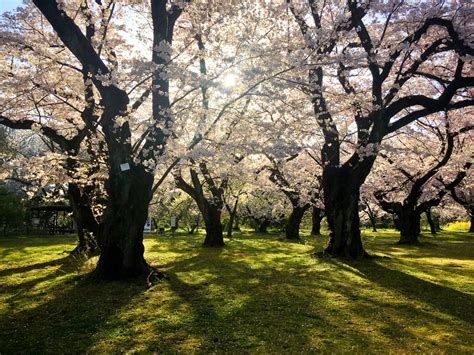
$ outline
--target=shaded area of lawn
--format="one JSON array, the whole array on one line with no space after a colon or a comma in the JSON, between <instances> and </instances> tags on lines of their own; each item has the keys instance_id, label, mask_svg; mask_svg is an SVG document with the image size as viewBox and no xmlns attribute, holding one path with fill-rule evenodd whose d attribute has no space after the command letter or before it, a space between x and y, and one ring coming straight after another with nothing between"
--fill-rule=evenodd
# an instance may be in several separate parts
<instances>
[{"instance_id":1,"label":"shaded area of lawn","mask_svg":"<svg viewBox=\"0 0 474 355\"><path fill-rule=\"evenodd\" d=\"M74 237L24 237L0 239L0 302L0 353L61 352L104 352L133 351L173 353L180 352L253 352L292 353L317 351L336 352L406 352L410 351L439 352L471 352L473 348L474 270L474 238L465 233L443 233L436 237L423 237L419 247L401 247L395 244L398 236L392 230L378 233L363 233L366 246L370 253L389 257L356 262L314 258L311 253L324 247L326 237L304 237L301 243L286 242L281 235L238 234L222 249L200 248L203 236L146 237L146 256L150 263L166 271L169 279L146 289L143 282L93 284L83 276L94 267L95 258L83 265L71 264L62 251L73 249Z\"/></svg>"}]
</instances>

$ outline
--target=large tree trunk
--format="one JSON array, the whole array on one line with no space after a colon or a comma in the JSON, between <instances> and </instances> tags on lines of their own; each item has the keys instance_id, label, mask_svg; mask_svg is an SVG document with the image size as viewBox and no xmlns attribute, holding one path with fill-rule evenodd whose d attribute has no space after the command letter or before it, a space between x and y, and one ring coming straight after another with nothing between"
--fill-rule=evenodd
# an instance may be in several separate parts
<instances>
[{"instance_id":1,"label":"large tree trunk","mask_svg":"<svg viewBox=\"0 0 474 355\"><path fill-rule=\"evenodd\" d=\"M325 250L325 253L331 256L340 257L360 258L366 255L362 244L359 226L359 193L360 185L354 182L354 176L345 168L333 168L326 168L323 173L323 179L324 199L326 216L330 233L330 240L328 245Z\"/></svg>"},{"instance_id":2,"label":"large tree trunk","mask_svg":"<svg viewBox=\"0 0 474 355\"><path fill-rule=\"evenodd\" d=\"M418 242L418 238L420 234L421 229L420 222L420 214L415 211L415 209L410 206L402 206L398 212L398 217L399 221L400 239L398 244L415 244Z\"/></svg>"},{"instance_id":3,"label":"large tree trunk","mask_svg":"<svg viewBox=\"0 0 474 355\"><path fill-rule=\"evenodd\" d=\"M95 273L98 277L108 279L115 279L145 275L151 270L144 258L143 229L148 213L148 207L151 197L151 191L153 180L153 175L145 170L143 166L131 166L131 170L121 171L116 166L111 168L109 174L109 179L106 186L109 197L103 224L103 242L101 246L101 253Z\"/></svg>"},{"instance_id":4,"label":"large tree trunk","mask_svg":"<svg viewBox=\"0 0 474 355\"><path fill-rule=\"evenodd\" d=\"M427 221L430 227L430 231L432 235L436 235L437 234L437 230L436 225L433 220L430 207L425 212L427 219Z\"/></svg>"},{"instance_id":5,"label":"large tree trunk","mask_svg":"<svg viewBox=\"0 0 474 355\"><path fill-rule=\"evenodd\" d=\"M221 210L215 206L211 204L207 204L206 208L202 212L205 223L206 232L206 236L204 241L203 246L210 247L219 247L225 245L223 237L223 230L221 220Z\"/></svg>"},{"instance_id":6,"label":"large tree trunk","mask_svg":"<svg viewBox=\"0 0 474 355\"><path fill-rule=\"evenodd\" d=\"M287 221L285 231L286 229L286 239L294 240L296 239L300 239L299 232L301 221L305 212L309 207L310 206L293 206L292 211Z\"/></svg>"},{"instance_id":7,"label":"large tree trunk","mask_svg":"<svg viewBox=\"0 0 474 355\"><path fill-rule=\"evenodd\" d=\"M313 206L312 213L312 226L311 235L321 235L321 222L323 218L324 214L323 209Z\"/></svg>"},{"instance_id":8,"label":"large tree trunk","mask_svg":"<svg viewBox=\"0 0 474 355\"><path fill-rule=\"evenodd\" d=\"M73 217L77 226L78 238L78 244L75 249L71 252L71 255L88 258L99 254L100 226L93 214L89 198L79 187L79 186L73 183L68 183L68 194L71 206L73 210Z\"/></svg>"}]
</instances>

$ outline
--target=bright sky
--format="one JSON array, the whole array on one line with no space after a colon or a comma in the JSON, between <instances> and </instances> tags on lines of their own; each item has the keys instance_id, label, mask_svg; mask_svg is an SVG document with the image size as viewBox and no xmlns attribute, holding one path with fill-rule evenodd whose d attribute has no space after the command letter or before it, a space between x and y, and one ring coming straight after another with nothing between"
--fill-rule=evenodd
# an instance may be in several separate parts
<instances>
[{"instance_id":1,"label":"bright sky","mask_svg":"<svg viewBox=\"0 0 474 355\"><path fill-rule=\"evenodd\" d=\"M0 0L0 14L6 11L11 11L22 5L23 1L21 0Z\"/></svg>"}]
</instances>

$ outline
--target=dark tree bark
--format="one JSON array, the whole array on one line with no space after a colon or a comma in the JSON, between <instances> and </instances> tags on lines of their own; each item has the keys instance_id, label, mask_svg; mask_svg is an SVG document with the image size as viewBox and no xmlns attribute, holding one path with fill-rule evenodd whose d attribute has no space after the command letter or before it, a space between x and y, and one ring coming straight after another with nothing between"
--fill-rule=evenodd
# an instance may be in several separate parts
<instances>
[{"instance_id":1,"label":"dark tree bark","mask_svg":"<svg viewBox=\"0 0 474 355\"><path fill-rule=\"evenodd\" d=\"M272 157L267 155L267 158L272 162L273 166L268 168L271 173L269 178L281 191L287 197L291 204L292 210L285 224L285 231L286 239L292 240L299 239L299 228L305 211L310 208L310 203L303 204L298 191L292 187L286 178L281 166L282 162L277 160ZM298 154L293 155L288 157L283 162L289 162L298 156Z\"/></svg>"},{"instance_id":2,"label":"dark tree bark","mask_svg":"<svg viewBox=\"0 0 474 355\"><path fill-rule=\"evenodd\" d=\"M225 245L223 237L223 232L221 220L221 210L217 206L209 204L206 208L204 212L202 211L205 224L206 232L206 236L204 241L203 246L210 247L220 247Z\"/></svg>"},{"instance_id":3,"label":"dark tree bark","mask_svg":"<svg viewBox=\"0 0 474 355\"><path fill-rule=\"evenodd\" d=\"M240 221L239 216L236 214L234 218L233 232L234 231L240 231L240 223L239 223Z\"/></svg>"},{"instance_id":4,"label":"dark tree bark","mask_svg":"<svg viewBox=\"0 0 474 355\"><path fill-rule=\"evenodd\" d=\"M468 231L470 233L474 233L474 210L471 210L470 213L470 227Z\"/></svg>"},{"instance_id":5,"label":"dark tree bark","mask_svg":"<svg viewBox=\"0 0 474 355\"><path fill-rule=\"evenodd\" d=\"M191 184L188 184L181 175L175 176L176 185L190 196L196 203L203 217L206 230L206 235L203 246L210 247L220 247L225 245L223 235L223 230L221 220L221 213L224 205L223 196L223 192L227 183L225 178L220 187L217 186L214 180L211 176L205 163L203 162L198 165L204 179L208 185L211 196L208 199L205 194L200 180L197 171L190 168Z\"/></svg>"},{"instance_id":6,"label":"dark tree bark","mask_svg":"<svg viewBox=\"0 0 474 355\"><path fill-rule=\"evenodd\" d=\"M430 231L432 235L436 235L437 233L437 228L432 216L431 209L432 208L428 208L425 212L426 218L427 216L427 221L430 227Z\"/></svg>"},{"instance_id":7,"label":"dark tree bark","mask_svg":"<svg viewBox=\"0 0 474 355\"><path fill-rule=\"evenodd\" d=\"M153 175L145 171L143 167L137 166L132 170L111 172L107 186L107 190L109 198L104 217L103 228L104 241L101 247L101 253L95 273L98 277L108 279L115 279L140 276L149 273L151 269L144 259L143 229L148 213L148 206L151 199L151 190L153 182Z\"/></svg>"},{"instance_id":8,"label":"dark tree bark","mask_svg":"<svg viewBox=\"0 0 474 355\"><path fill-rule=\"evenodd\" d=\"M373 232L377 232L376 225L376 219L374 217L370 216L369 215L370 224L371 222L372 230Z\"/></svg>"},{"instance_id":9,"label":"dark tree bark","mask_svg":"<svg viewBox=\"0 0 474 355\"><path fill-rule=\"evenodd\" d=\"M78 244L75 249L70 253L73 255L88 258L99 254L100 250L99 245L101 226L93 214L89 197L79 186L73 183L68 183L68 193L70 204L73 210L73 217L76 223L78 235Z\"/></svg>"},{"instance_id":10,"label":"dark tree bark","mask_svg":"<svg viewBox=\"0 0 474 355\"><path fill-rule=\"evenodd\" d=\"M418 238L420 235L421 230L420 223L420 214L415 209L410 206L401 206L397 213L399 218L400 238L398 244L414 244L418 243Z\"/></svg>"},{"instance_id":11,"label":"dark tree bark","mask_svg":"<svg viewBox=\"0 0 474 355\"><path fill-rule=\"evenodd\" d=\"M372 230L373 232L377 232L376 225L376 214L372 208L371 208L369 203L366 199L364 202L363 200L363 210L367 215L371 224Z\"/></svg>"},{"instance_id":12,"label":"dark tree bark","mask_svg":"<svg viewBox=\"0 0 474 355\"><path fill-rule=\"evenodd\" d=\"M239 200L237 197L234 204L233 207L232 207L227 204L225 204L227 210L229 214L229 219L227 227L227 236L228 238L232 238L232 233L234 229L234 220L236 224L238 223L236 218L238 202Z\"/></svg>"},{"instance_id":13,"label":"dark tree bark","mask_svg":"<svg viewBox=\"0 0 474 355\"><path fill-rule=\"evenodd\" d=\"M316 236L321 235L321 224L322 220L324 217L324 210L320 208L313 206L312 211L312 226L311 235L312 235Z\"/></svg>"},{"instance_id":14,"label":"dark tree bark","mask_svg":"<svg viewBox=\"0 0 474 355\"><path fill-rule=\"evenodd\" d=\"M267 234L268 232L268 227L270 226L271 222L269 219L264 218L260 220L257 220L257 231L258 233Z\"/></svg>"},{"instance_id":15,"label":"dark tree bark","mask_svg":"<svg viewBox=\"0 0 474 355\"><path fill-rule=\"evenodd\" d=\"M328 245L325 250L326 254L333 256L341 257L360 258L366 255L362 244L359 226L360 222L359 217L359 195L360 185L348 183L351 181L356 182L355 176L345 168L336 168L332 169L326 169L323 173L323 183L324 197L326 216L330 233L330 240Z\"/></svg>"},{"instance_id":16,"label":"dark tree bark","mask_svg":"<svg viewBox=\"0 0 474 355\"><path fill-rule=\"evenodd\" d=\"M287 221L285 229L286 233L286 239L292 240L296 240L300 239L299 231L301 222L305 211L309 209L310 205L309 204L302 207L300 206L293 206L292 210Z\"/></svg>"},{"instance_id":17,"label":"dark tree bark","mask_svg":"<svg viewBox=\"0 0 474 355\"><path fill-rule=\"evenodd\" d=\"M400 233L400 238L397 244L414 244L418 243L418 238L420 235L421 230L420 219L422 213L427 209L422 207L421 208L412 203L408 203L407 199L403 202L389 202L384 199L384 193L378 191L374 194L383 210L392 214L393 215L396 228Z\"/></svg>"}]
</instances>

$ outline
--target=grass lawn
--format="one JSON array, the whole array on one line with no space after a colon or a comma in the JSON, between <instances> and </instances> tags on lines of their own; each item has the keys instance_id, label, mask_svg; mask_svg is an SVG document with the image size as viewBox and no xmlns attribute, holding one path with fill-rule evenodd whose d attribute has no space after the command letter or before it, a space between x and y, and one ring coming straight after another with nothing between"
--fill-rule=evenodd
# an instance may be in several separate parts
<instances>
[{"instance_id":1,"label":"grass lawn","mask_svg":"<svg viewBox=\"0 0 474 355\"><path fill-rule=\"evenodd\" d=\"M145 237L147 261L168 273L169 279L147 288L143 282L112 282L94 285L83 276L94 267L94 259L82 265L70 263L63 251L73 249L75 237L0 237L0 353L72 353L149 352L285 353L331 352L364 353L450 352L461 353L474 353L474 236L461 232L445 232L435 237L425 236L419 246L397 246L398 235L393 231L383 231L378 233L364 232L364 243L370 253L386 257L356 262L346 262L330 259L314 259L310 253L322 249L327 239L323 237L304 237L302 243L285 242L280 235L237 234L223 249L200 248L204 236Z\"/></svg>"}]
</instances>

